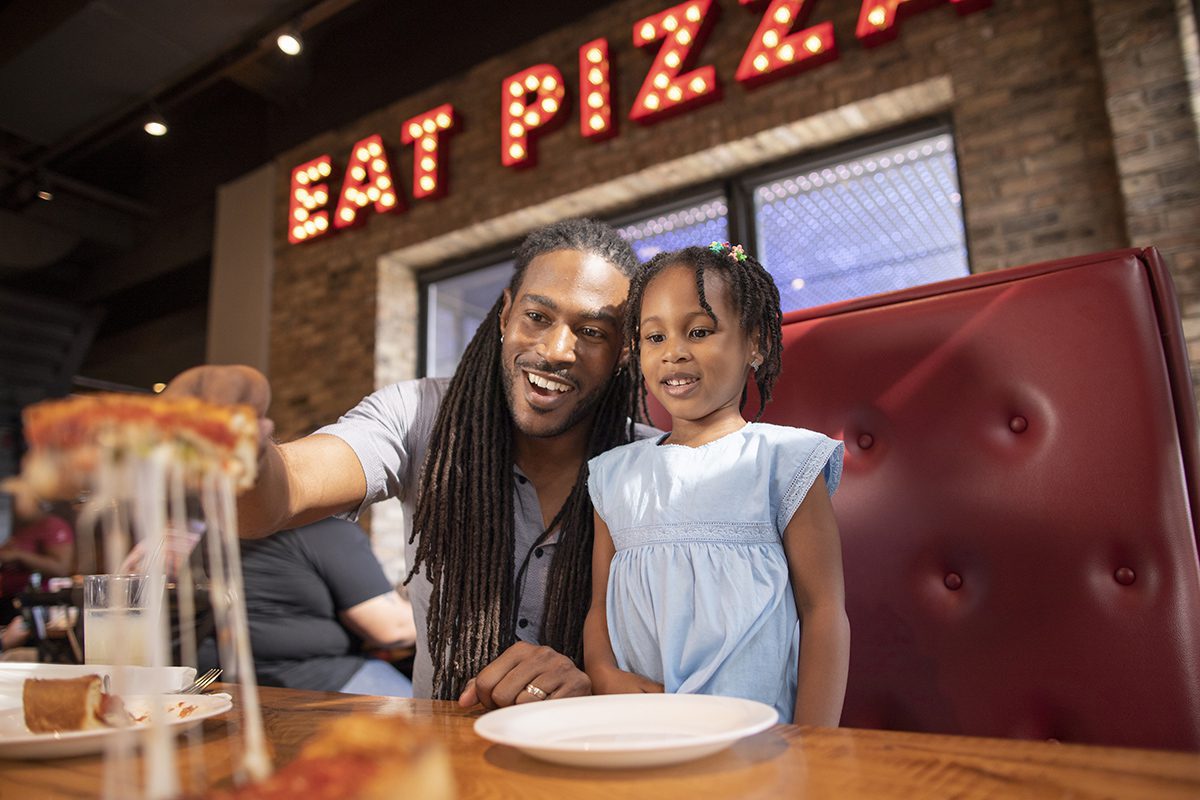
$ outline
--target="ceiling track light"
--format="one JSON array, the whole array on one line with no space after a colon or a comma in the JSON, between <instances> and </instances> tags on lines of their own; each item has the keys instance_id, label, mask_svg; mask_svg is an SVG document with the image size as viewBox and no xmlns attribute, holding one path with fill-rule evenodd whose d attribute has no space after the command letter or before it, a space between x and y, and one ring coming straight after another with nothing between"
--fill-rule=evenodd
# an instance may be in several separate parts
<instances>
[{"instance_id":1,"label":"ceiling track light","mask_svg":"<svg viewBox=\"0 0 1200 800\"><path fill-rule=\"evenodd\" d=\"M294 28L288 28L279 33L276 39L276 44L281 51L289 56L296 56L300 54L303 49L303 41L298 30Z\"/></svg>"},{"instance_id":2,"label":"ceiling track light","mask_svg":"<svg viewBox=\"0 0 1200 800\"><path fill-rule=\"evenodd\" d=\"M165 136L168 131L168 127L165 119L156 109L152 108L145 120L143 128L147 134L156 137L160 137Z\"/></svg>"}]
</instances>

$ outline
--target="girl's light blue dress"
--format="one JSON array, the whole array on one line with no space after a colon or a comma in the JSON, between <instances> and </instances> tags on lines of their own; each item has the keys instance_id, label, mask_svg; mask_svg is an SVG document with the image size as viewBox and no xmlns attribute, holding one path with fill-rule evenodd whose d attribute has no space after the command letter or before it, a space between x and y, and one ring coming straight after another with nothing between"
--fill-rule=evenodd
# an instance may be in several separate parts
<instances>
[{"instance_id":1,"label":"girl's light blue dress","mask_svg":"<svg viewBox=\"0 0 1200 800\"><path fill-rule=\"evenodd\" d=\"M659 443L666 437L648 438L607 452L589 461L589 489L594 507L608 526L616 551L611 564L606 603L610 642L619 667L662 683L667 692L725 695L760 700L775 708L784 722L793 721L800 631L782 538L786 526L820 473L832 495L840 480L844 445L814 431L752 422L736 432L697 448Z\"/></svg>"}]
</instances>

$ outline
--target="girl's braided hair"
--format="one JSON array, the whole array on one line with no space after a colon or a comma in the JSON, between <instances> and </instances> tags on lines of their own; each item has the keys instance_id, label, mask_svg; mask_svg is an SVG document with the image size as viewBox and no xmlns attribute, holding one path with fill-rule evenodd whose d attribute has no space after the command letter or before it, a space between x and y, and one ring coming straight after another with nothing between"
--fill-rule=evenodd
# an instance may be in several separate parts
<instances>
[{"instance_id":1,"label":"girl's braided hair","mask_svg":"<svg viewBox=\"0 0 1200 800\"><path fill-rule=\"evenodd\" d=\"M782 349L782 316L779 291L772 276L757 259L744 253L740 245L731 247L728 243L714 242L707 247L693 246L656 255L635 275L631 283L626 313L626 338L631 344L630 363L639 396L636 401L645 419L650 418L646 402L647 394L640 367L640 316L645 290L654 277L668 267L683 266L692 269L701 306L715 322L720 322L705 297L704 276L710 272L720 276L729 288L734 306L739 312L738 324L746 332L757 332L757 344L764 361L753 375L760 394L760 405L754 421L760 420L780 372ZM740 407L744 408L748 395L744 388Z\"/></svg>"}]
</instances>

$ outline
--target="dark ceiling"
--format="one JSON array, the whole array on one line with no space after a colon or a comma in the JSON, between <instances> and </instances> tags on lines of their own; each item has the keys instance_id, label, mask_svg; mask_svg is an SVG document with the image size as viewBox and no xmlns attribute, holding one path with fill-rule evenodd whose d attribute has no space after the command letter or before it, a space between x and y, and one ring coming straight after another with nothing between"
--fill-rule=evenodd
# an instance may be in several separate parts
<instances>
[{"instance_id":1,"label":"dark ceiling","mask_svg":"<svg viewBox=\"0 0 1200 800\"><path fill-rule=\"evenodd\" d=\"M215 189L296 145L588 14L605 2L515 0L504 3L405 2L384 0L10 0L0 3L0 290L6 314L44 315L48 304L78 313L85 338L90 319L98 321L94 339L68 371L86 377L142 386L148 370L161 378L202 359ZM287 26L301 30L306 48L298 58L285 57L274 45L275 34ZM161 113L171 128L163 138L148 137L141 125L152 112ZM130 343L152 339L161 347L138 355Z\"/></svg>"}]
</instances>

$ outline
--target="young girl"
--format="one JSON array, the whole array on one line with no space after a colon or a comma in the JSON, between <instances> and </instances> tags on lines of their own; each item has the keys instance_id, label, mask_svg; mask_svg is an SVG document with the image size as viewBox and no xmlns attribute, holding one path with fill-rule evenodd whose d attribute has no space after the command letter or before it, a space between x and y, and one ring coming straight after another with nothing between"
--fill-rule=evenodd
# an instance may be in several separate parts
<instances>
[{"instance_id":1,"label":"young girl","mask_svg":"<svg viewBox=\"0 0 1200 800\"><path fill-rule=\"evenodd\" d=\"M630 355L647 388L671 415L671 433L619 447L590 460L589 488L596 511L592 603L584 628L585 664L595 693L673 692L727 695L759 700L775 707L782 721L828 726L839 724L848 668L849 628L845 613L840 541L830 499L840 478L843 444L811 431L762 423L743 419L747 378L753 372L764 406L778 375L782 346L779 294L769 273L739 247L714 242L709 248L694 247L654 257L633 280L628 303Z\"/></svg>"}]
</instances>

